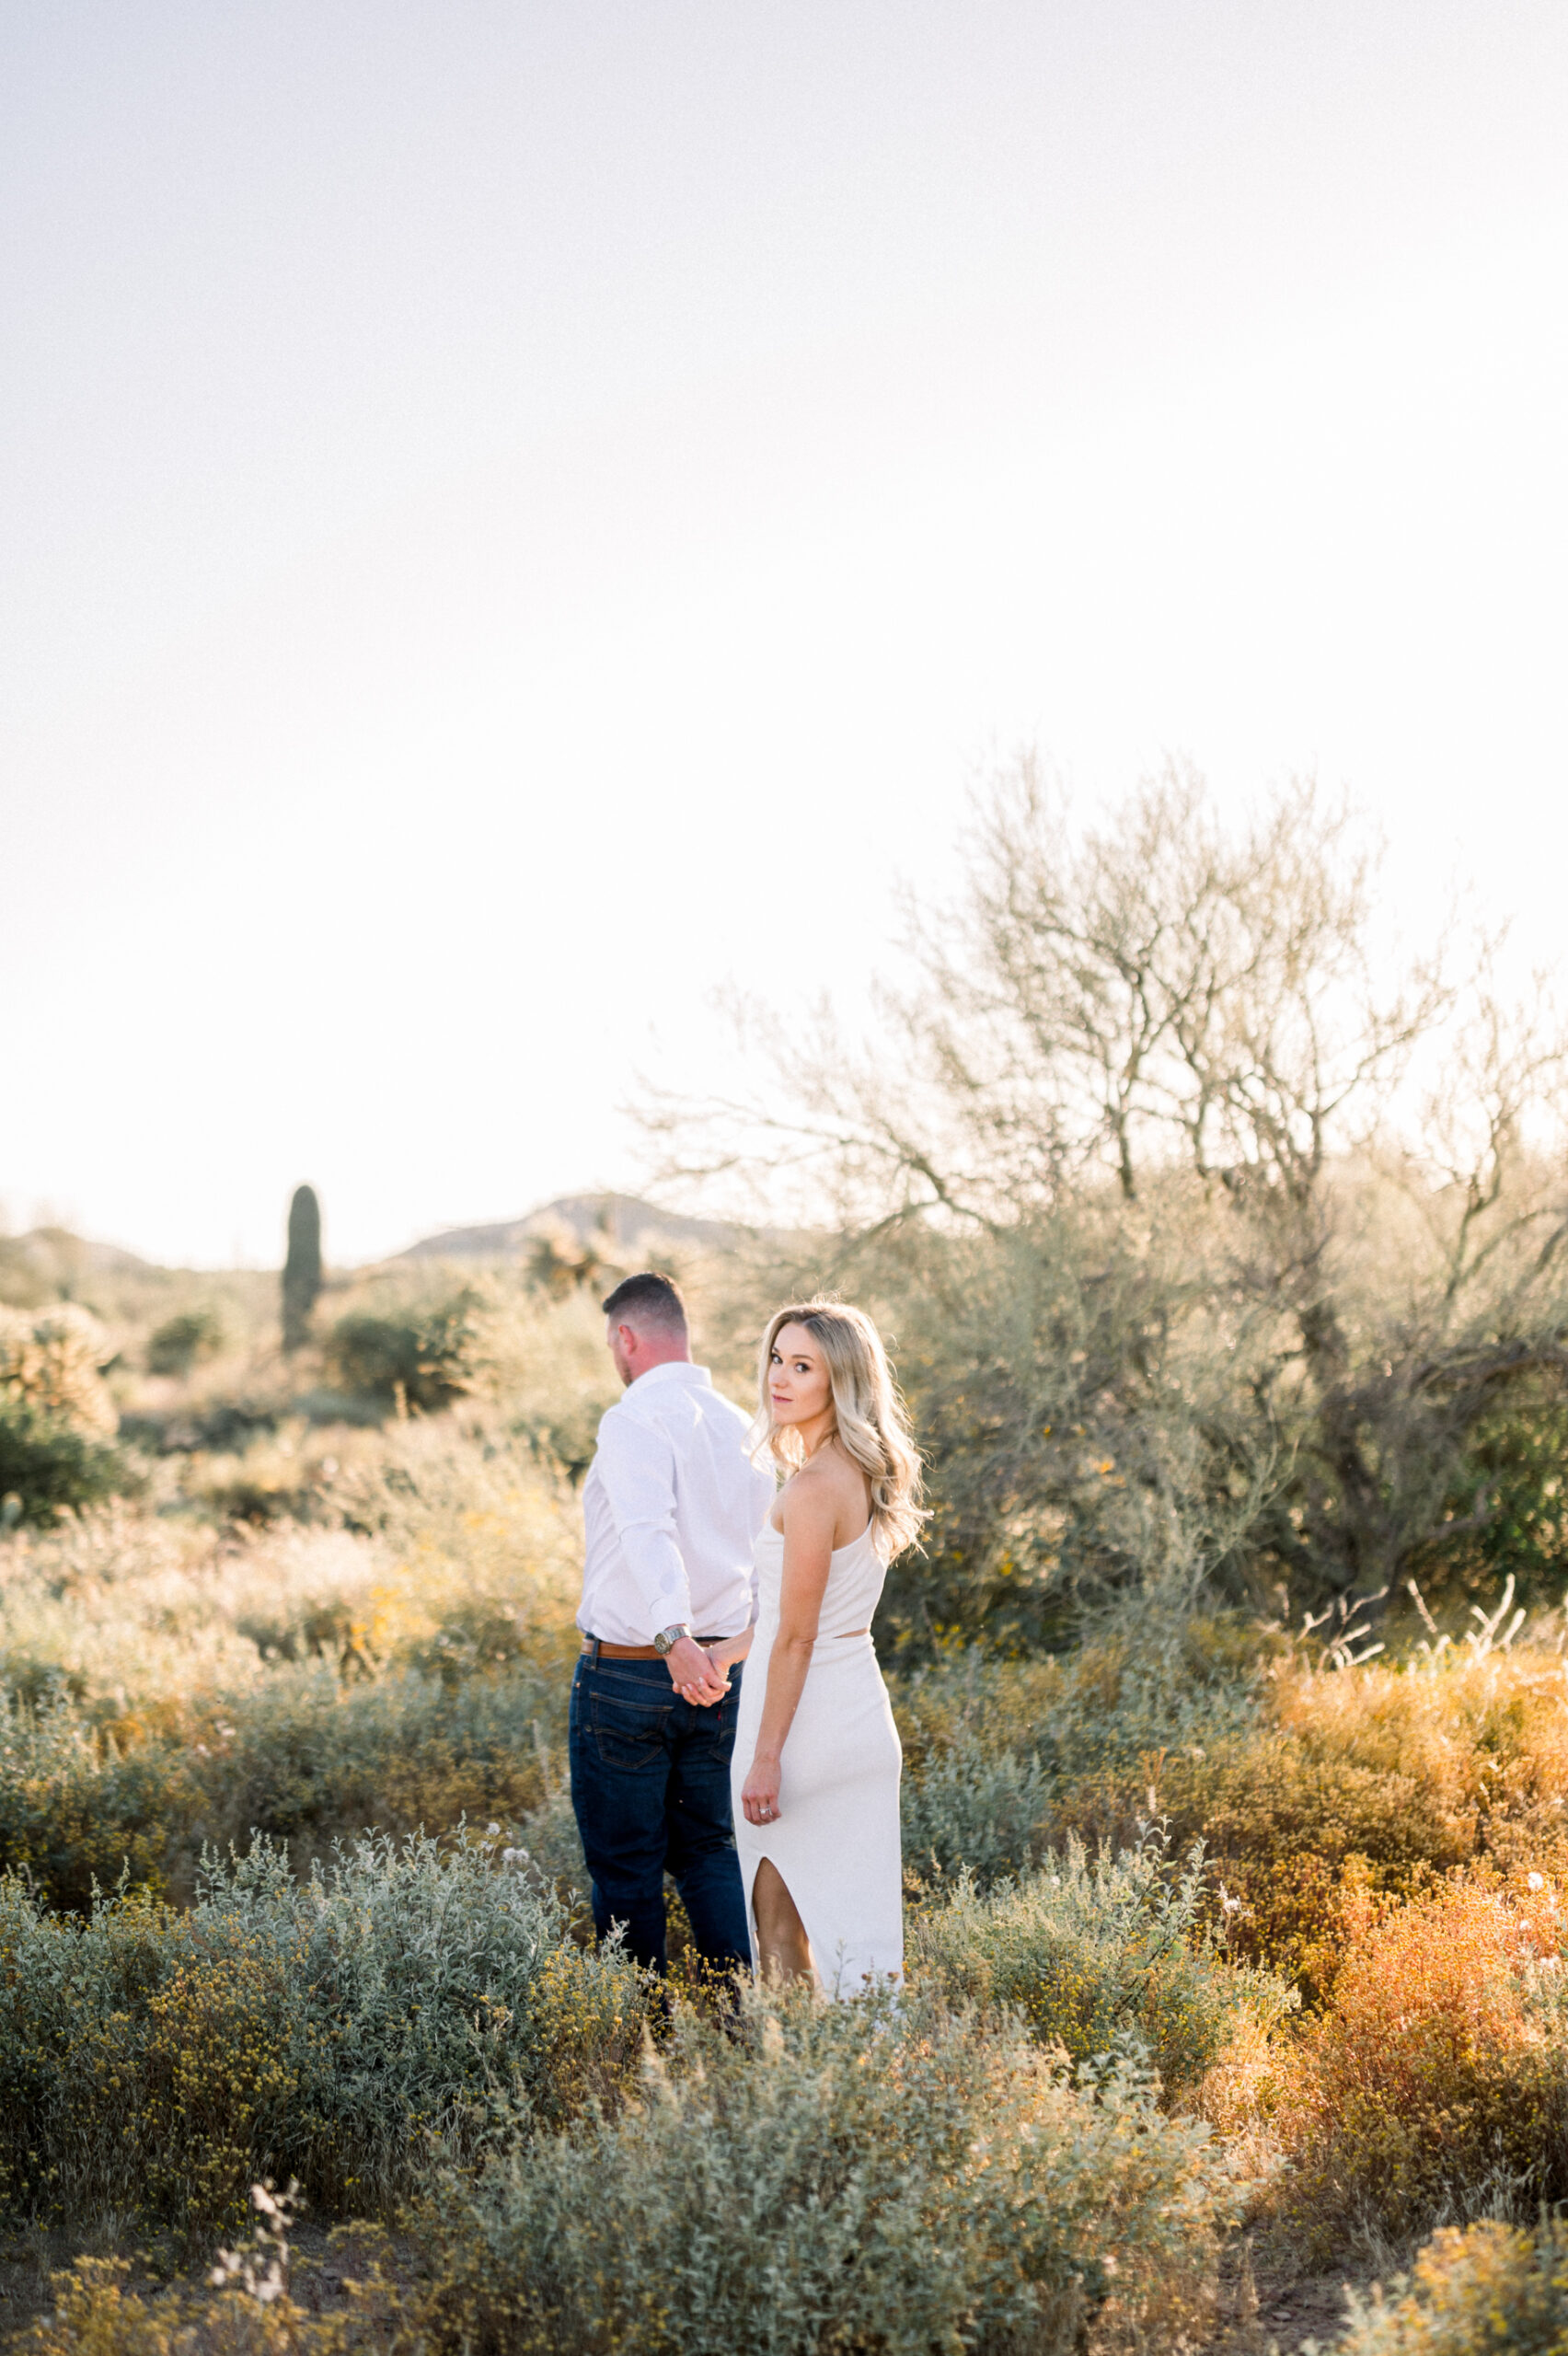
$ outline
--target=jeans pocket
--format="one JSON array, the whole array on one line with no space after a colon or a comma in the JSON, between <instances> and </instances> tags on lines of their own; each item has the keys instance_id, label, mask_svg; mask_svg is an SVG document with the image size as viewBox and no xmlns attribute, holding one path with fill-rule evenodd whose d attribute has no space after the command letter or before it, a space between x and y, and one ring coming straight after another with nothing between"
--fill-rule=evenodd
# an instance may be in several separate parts
<instances>
[{"instance_id":1,"label":"jeans pocket","mask_svg":"<svg viewBox=\"0 0 1568 2356\"><path fill-rule=\"evenodd\" d=\"M709 1760L726 1773L734 1743L739 1714L739 1695L732 1688L721 1703L692 1712L694 1723L684 1747L693 1757Z\"/></svg>"},{"instance_id":2,"label":"jeans pocket","mask_svg":"<svg viewBox=\"0 0 1568 2356\"><path fill-rule=\"evenodd\" d=\"M666 1761L665 1733L673 1704L669 1703L644 1703L596 1692L592 1696L591 1714L596 1749L602 1763L623 1772L651 1772Z\"/></svg>"}]
</instances>

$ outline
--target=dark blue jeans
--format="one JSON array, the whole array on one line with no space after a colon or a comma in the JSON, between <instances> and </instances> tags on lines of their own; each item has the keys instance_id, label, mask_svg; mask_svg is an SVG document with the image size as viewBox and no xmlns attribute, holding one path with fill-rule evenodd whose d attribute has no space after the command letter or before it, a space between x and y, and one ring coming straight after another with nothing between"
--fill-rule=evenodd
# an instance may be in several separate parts
<instances>
[{"instance_id":1,"label":"dark blue jeans","mask_svg":"<svg viewBox=\"0 0 1568 2356\"><path fill-rule=\"evenodd\" d=\"M578 1662L571 1700L570 1741L571 1796L591 1876L594 1926L603 1939L616 1923L625 1925L625 1951L639 1963L663 1972L667 1959L663 1878L667 1870L680 1892L700 1956L717 1970L750 1969L746 1910L732 1825L730 1777L742 1676L739 1664L730 1669L730 1691L721 1703L701 1708L679 1698L663 1661L592 1659L585 1654Z\"/></svg>"}]
</instances>

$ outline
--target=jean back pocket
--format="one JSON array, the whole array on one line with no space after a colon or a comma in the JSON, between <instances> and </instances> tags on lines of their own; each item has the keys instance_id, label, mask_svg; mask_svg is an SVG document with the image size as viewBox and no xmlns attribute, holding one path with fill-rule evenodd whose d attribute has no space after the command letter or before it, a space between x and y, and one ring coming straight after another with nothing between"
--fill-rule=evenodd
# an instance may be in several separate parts
<instances>
[{"instance_id":1,"label":"jean back pocket","mask_svg":"<svg viewBox=\"0 0 1568 2356\"><path fill-rule=\"evenodd\" d=\"M666 1759L665 1732L674 1703L644 1701L610 1694L600 1689L592 1693L591 1718L598 1756L604 1764L623 1772L650 1772L663 1765Z\"/></svg>"}]
</instances>

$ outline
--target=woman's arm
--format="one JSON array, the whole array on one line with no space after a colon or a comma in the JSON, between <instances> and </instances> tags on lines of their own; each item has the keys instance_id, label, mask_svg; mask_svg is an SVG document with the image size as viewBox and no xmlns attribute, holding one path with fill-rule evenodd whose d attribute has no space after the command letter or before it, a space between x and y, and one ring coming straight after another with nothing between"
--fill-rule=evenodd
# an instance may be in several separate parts
<instances>
[{"instance_id":1,"label":"woman's arm","mask_svg":"<svg viewBox=\"0 0 1568 2356\"><path fill-rule=\"evenodd\" d=\"M807 1481L786 1492L781 1508L785 1540L778 1629L772 1646L756 1749L741 1796L746 1820L762 1825L778 1819L782 1750L801 1698L814 1646L832 1557L837 1505L829 1484Z\"/></svg>"}]
</instances>

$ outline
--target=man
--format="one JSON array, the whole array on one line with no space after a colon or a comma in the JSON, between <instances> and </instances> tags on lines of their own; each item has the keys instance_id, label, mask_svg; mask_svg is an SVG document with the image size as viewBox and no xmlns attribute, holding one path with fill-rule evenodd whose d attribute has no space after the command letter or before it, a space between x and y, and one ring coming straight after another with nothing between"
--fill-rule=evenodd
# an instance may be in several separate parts
<instances>
[{"instance_id":1,"label":"man","mask_svg":"<svg viewBox=\"0 0 1568 2356\"><path fill-rule=\"evenodd\" d=\"M585 1564L579 1626L585 1635L571 1693L570 1745L572 1801L591 1875L594 1923L601 1938L620 1923L630 1957L662 1972L667 1963L663 1874L674 1877L704 1961L720 1972L750 1967L746 1910L732 1830L730 1775L742 1670L715 1664L709 1648L744 1632L754 1614L753 1546L774 1495L773 1477L752 1463L744 1448L745 1415L713 1389L708 1369L692 1364L684 1301L670 1278L649 1272L627 1277L605 1300L607 1345L627 1393L601 1419L596 1454L584 1486Z\"/></svg>"}]
</instances>

